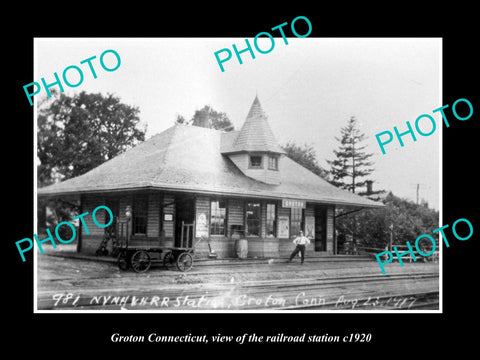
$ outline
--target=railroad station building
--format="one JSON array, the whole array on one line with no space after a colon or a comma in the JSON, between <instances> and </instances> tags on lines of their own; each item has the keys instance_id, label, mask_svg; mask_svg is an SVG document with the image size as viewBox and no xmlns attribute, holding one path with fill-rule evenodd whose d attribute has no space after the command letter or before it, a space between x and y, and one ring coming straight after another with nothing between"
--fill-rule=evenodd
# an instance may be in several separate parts
<instances>
[{"instance_id":1,"label":"railroad station building","mask_svg":"<svg viewBox=\"0 0 480 360\"><path fill-rule=\"evenodd\" d=\"M206 257L213 250L219 258L236 257L236 243L240 239L248 244L248 257L286 257L293 249L292 239L302 230L311 240L306 255L332 255L337 253L335 234L335 213L338 208L348 211L381 206L374 201L337 188L287 157L275 138L258 98L255 97L241 130L228 132L197 126L175 125L80 176L38 189L38 196L54 199L61 198L80 203L81 214L102 205L108 206L116 217L112 227L117 226L117 236L121 236L118 223L127 223L126 231L131 245L175 247L187 240L190 247L196 244L195 257ZM77 251L94 254L104 238L105 230L94 225L91 217L85 217L86 224L77 233ZM105 219L108 214L98 210L96 217L99 222Z\"/></svg>"}]
</instances>

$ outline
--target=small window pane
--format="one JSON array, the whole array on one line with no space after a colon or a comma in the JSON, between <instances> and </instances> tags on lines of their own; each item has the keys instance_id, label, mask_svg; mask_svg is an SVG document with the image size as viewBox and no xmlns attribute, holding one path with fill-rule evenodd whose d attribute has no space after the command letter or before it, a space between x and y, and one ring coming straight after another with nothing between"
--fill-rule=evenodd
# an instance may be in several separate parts
<instances>
[{"instance_id":1,"label":"small window pane","mask_svg":"<svg viewBox=\"0 0 480 360\"><path fill-rule=\"evenodd\" d=\"M261 203L247 203L246 210L246 217L247 227L246 232L247 236L260 236L260 223Z\"/></svg>"},{"instance_id":2,"label":"small window pane","mask_svg":"<svg viewBox=\"0 0 480 360\"><path fill-rule=\"evenodd\" d=\"M262 157L260 156L250 156L250 167L257 167L261 168L262 166Z\"/></svg>"},{"instance_id":3,"label":"small window pane","mask_svg":"<svg viewBox=\"0 0 480 360\"><path fill-rule=\"evenodd\" d=\"M276 213L275 204L267 204L267 212L266 227L266 231L267 237L275 237L276 235Z\"/></svg>"},{"instance_id":4,"label":"small window pane","mask_svg":"<svg viewBox=\"0 0 480 360\"><path fill-rule=\"evenodd\" d=\"M268 166L269 170L278 170L278 158L274 156L269 156L268 161Z\"/></svg>"},{"instance_id":5,"label":"small window pane","mask_svg":"<svg viewBox=\"0 0 480 360\"><path fill-rule=\"evenodd\" d=\"M210 235L225 235L226 211L226 201L211 201L211 205L210 228Z\"/></svg>"},{"instance_id":6,"label":"small window pane","mask_svg":"<svg viewBox=\"0 0 480 360\"><path fill-rule=\"evenodd\" d=\"M146 234L147 222L147 213L148 201L146 196L138 196L134 198L133 207L133 234Z\"/></svg>"},{"instance_id":7,"label":"small window pane","mask_svg":"<svg viewBox=\"0 0 480 360\"><path fill-rule=\"evenodd\" d=\"M291 236L298 236L300 231L302 228L302 219L303 209L301 208L291 208Z\"/></svg>"}]
</instances>

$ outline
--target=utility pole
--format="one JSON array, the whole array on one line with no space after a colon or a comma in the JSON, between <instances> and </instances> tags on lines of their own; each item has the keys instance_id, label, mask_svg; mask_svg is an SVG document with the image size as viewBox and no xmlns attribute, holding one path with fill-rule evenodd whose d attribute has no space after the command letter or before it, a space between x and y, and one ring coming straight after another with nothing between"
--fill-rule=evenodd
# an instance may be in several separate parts
<instances>
[{"instance_id":1,"label":"utility pole","mask_svg":"<svg viewBox=\"0 0 480 360\"><path fill-rule=\"evenodd\" d=\"M423 188L428 187L430 187L423 183L411 183L410 185L412 186L413 184L416 188L416 203L418 206L420 198L419 194L420 186L421 185L425 187Z\"/></svg>"},{"instance_id":2,"label":"utility pole","mask_svg":"<svg viewBox=\"0 0 480 360\"><path fill-rule=\"evenodd\" d=\"M387 250L391 252L393 243L393 231L394 227L393 222L392 222L389 228L390 228L390 237L389 242L387 246Z\"/></svg>"}]
</instances>

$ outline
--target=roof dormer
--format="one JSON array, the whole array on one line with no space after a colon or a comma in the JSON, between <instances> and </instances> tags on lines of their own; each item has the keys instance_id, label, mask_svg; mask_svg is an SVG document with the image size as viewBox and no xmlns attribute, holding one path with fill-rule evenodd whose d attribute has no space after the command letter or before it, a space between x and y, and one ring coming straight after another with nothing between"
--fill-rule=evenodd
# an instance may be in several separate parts
<instances>
[{"instance_id":1,"label":"roof dormer","mask_svg":"<svg viewBox=\"0 0 480 360\"><path fill-rule=\"evenodd\" d=\"M227 155L245 175L260 181L270 184L280 184L281 156L286 153L279 145L268 123L266 115L262 108L257 96L256 96L241 130L233 134L226 135L225 139L227 140L222 148L222 154Z\"/></svg>"}]
</instances>

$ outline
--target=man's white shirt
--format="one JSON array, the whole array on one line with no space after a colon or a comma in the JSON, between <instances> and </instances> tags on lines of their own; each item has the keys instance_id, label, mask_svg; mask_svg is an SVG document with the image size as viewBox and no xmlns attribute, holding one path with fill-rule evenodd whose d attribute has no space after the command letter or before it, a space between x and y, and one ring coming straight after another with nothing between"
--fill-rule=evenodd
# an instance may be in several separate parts
<instances>
[{"instance_id":1,"label":"man's white shirt","mask_svg":"<svg viewBox=\"0 0 480 360\"><path fill-rule=\"evenodd\" d=\"M304 236L297 236L293 241L294 244L299 245L305 245L310 243L310 239Z\"/></svg>"}]
</instances>

